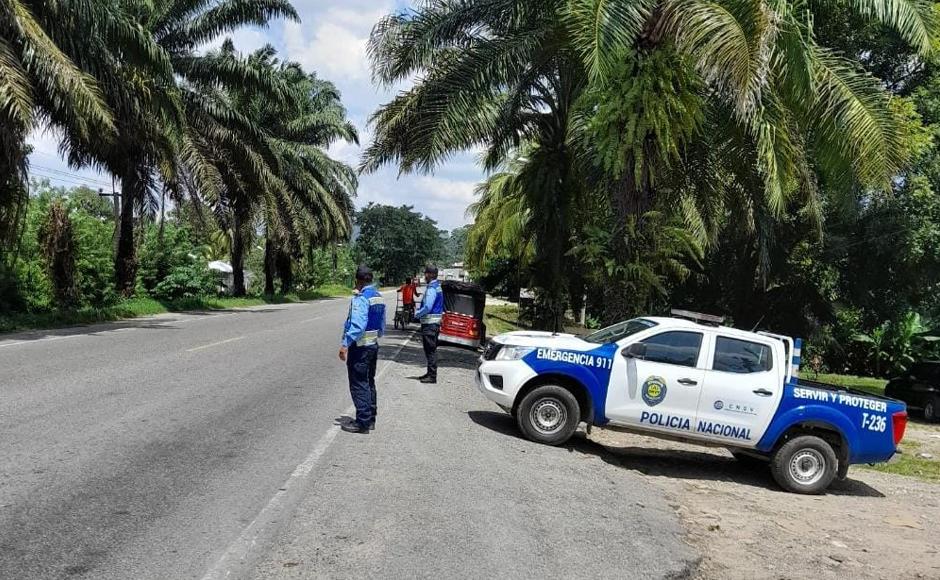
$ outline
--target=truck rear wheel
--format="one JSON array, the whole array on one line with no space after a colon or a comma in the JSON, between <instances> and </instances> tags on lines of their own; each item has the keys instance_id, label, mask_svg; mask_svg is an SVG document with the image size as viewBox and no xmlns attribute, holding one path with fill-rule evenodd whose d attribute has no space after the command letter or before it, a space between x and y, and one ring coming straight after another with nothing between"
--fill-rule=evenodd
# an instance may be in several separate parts
<instances>
[{"instance_id":1,"label":"truck rear wheel","mask_svg":"<svg viewBox=\"0 0 940 580\"><path fill-rule=\"evenodd\" d=\"M519 427L526 438L536 442L552 445L559 445L564 443L573 435L580 421L580 407L577 400L571 392L562 387L554 385L544 385L533 390L524 397L519 406L516 416Z\"/></svg>"},{"instance_id":2,"label":"truck rear wheel","mask_svg":"<svg viewBox=\"0 0 940 580\"><path fill-rule=\"evenodd\" d=\"M924 419L928 422L938 422L938 412L940 412L940 400L935 398L929 400L925 403L923 411Z\"/></svg>"},{"instance_id":3,"label":"truck rear wheel","mask_svg":"<svg viewBox=\"0 0 940 580\"><path fill-rule=\"evenodd\" d=\"M771 461L772 474L777 483L787 491L802 494L819 494L828 488L838 472L838 460L834 451L829 443L817 436L803 435L787 441L773 455Z\"/></svg>"}]
</instances>

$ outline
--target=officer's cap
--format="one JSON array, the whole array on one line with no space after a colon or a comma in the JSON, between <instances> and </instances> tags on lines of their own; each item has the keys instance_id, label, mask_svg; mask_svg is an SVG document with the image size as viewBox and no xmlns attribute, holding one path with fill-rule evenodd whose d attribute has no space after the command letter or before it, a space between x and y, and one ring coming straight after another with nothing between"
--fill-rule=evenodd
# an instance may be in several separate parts
<instances>
[{"instance_id":1,"label":"officer's cap","mask_svg":"<svg viewBox=\"0 0 940 580\"><path fill-rule=\"evenodd\" d=\"M356 275L356 279L361 280L368 280L372 278L373 274L372 270L365 265L361 265L357 267Z\"/></svg>"}]
</instances>

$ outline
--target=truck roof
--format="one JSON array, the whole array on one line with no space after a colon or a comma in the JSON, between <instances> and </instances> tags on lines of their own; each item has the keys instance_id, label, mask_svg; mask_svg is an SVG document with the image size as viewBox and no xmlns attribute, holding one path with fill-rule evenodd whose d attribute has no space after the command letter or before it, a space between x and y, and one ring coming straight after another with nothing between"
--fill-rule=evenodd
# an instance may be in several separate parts
<instances>
[{"instance_id":1,"label":"truck roof","mask_svg":"<svg viewBox=\"0 0 940 580\"><path fill-rule=\"evenodd\" d=\"M757 333L725 326L717 326L701 324L687 319L671 317L656 317L644 316L643 319L654 322L659 325L677 328L686 328L700 330L719 331L730 336L736 336L743 339L752 340L757 339L763 341L768 341L768 337Z\"/></svg>"}]
</instances>

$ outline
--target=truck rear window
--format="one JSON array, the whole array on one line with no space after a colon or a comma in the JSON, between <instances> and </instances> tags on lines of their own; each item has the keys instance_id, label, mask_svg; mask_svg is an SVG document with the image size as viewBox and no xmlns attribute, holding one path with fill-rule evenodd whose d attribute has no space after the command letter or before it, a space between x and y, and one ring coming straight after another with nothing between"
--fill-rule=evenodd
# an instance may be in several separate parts
<instances>
[{"instance_id":1,"label":"truck rear window","mask_svg":"<svg viewBox=\"0 0 940 580\"><path fill-rule=\"evenodd\" d=\"M713 370L734 373L753 373L769 371L773 367L771 347L763 344L720 336L717 338L713 366Z\"/></svg>"},{"instance_id":2,"label":"truck rear window","mask_svg":"<svg viewBox=\"0 0 940 580\"><path fill-rule=\"evenodd\" d=\"M655 322L644 319L630 319L610 326L593 333L583 338L585 341L601 344L611 343L616 342L626 337L656 326Z\"/></svg>"}]
</instances>

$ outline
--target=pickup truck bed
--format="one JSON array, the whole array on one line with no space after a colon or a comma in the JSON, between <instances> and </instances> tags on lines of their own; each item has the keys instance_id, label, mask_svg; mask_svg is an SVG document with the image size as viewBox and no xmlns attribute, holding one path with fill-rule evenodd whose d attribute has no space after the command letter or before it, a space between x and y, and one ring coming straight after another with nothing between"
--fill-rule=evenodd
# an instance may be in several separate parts
<instances>
[{"instance_id":1,"label":"pickup truck bed","mask_svg":"<svg viewBox=\"0 0 940 580\"><path fill-rule=\"evenodd\" d=\"M838 431L848 452L846 464L871 463L886 461L892 457L901 438L906 425L906 407L903 402L858 390L800 378L795 378L785 385L785 392L773 420L757 446L757 450L769 453L778 443L782 435L793 426L811 421Z\"/></svg>"}]
</instances>

